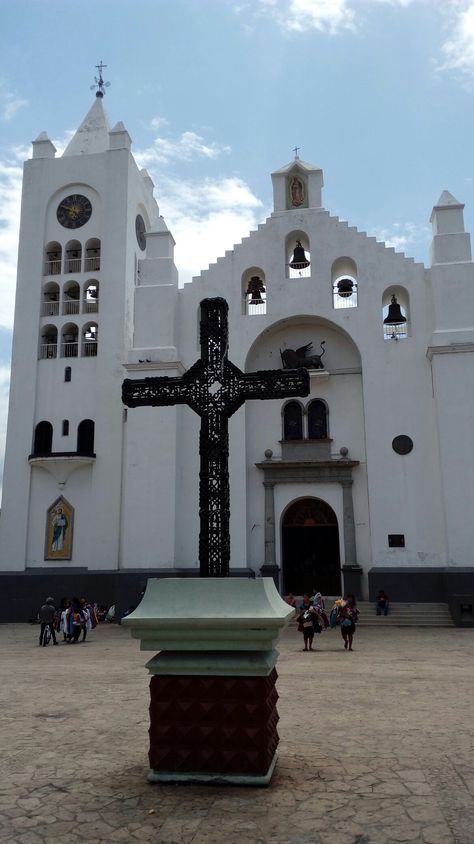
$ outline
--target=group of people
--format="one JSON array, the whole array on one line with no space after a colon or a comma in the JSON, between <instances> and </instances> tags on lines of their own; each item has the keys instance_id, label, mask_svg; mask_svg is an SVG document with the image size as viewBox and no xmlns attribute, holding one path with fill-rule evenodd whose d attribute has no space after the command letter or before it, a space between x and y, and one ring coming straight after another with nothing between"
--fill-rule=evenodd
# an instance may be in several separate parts
<instances>
[{"instance_id":1,"label":"group of people","mask_svg":"<svg viewBox=\"0 0 474 844\"><path fill-rule=\"evenodd\" d=\"M356 604L355 596L351 593L344 598L337 599L328 617L326 611L324 598L320 592L313 590L312 597L304 593L302 603L297 608L296 600L291 593L285 599L290 606L294 607L298 624L298 631L303 634L304 646L303 651L313 651L313 640L315 634L319 634L331 628L340 627L345 649L353 651L353 639L359 614Z\"/></svg>"},{"instance_id":2,"label":"group of people","mask_svg":"<svg viewBox=\"0 0 474 844\"><path fill-rule=\"evenodd\" d=\"M49 629L54 646L58 644L56 633L63 634L63 642L71 644L86 641L88 632L96 627L98 622L98 614L96 605L92 605L85 597L80 598L74 597L71 601L68 597L62 599L58 608L56 608L54 598L48 597L40 609L39 614L40 628L39 645L44 646L48 643L44 632Z\"/></svg>"}]
</instances>

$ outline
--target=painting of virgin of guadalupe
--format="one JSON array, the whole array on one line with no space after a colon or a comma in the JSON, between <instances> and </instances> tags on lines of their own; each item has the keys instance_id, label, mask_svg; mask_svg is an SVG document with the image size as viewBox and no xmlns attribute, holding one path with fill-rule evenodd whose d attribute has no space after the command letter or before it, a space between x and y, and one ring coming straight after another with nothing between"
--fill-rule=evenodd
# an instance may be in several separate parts
<instances>
[{"instance_id":1,"label":"painting of virgin of guadalupe","mask_svg":"<svg viewBox=\"0 0 474 844\"><path fill-rule=\"evenodd\" d=\"M287 181L288 199L287 206L288 208L307 207L306 187L304 181L296 175L292 175Z\"/></svg>"},{"instance_id":2,"label":"painting of virgin of guadalupe","mask_svg":"<svg viewBox=\"0 0 474 844\"><path fill-rule=\"evenodd\" d=\"M45 560L70 560L72 556L73 522L74 512L73 508L65 498L61 496L48 508L46 522Z\"/></svg>"}]
</instances>

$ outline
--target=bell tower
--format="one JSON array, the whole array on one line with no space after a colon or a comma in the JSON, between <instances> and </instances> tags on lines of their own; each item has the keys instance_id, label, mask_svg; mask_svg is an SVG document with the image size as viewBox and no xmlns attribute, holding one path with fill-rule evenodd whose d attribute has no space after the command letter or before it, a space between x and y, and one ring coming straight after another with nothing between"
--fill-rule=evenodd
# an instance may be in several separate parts
<instances>
[{"instance_id":1,"label":"bell tower","mask_svg":"<svg viewBox=\"0 0 474 844\"><path fill-rule=\"evenodd\" d=\"M312 208L317 209L322 207L323 170L300 159L295 152L295 158L287 165L272 173L274 204L274 212Z\"/></svg>"},{"instance_id":2,"label":"bell tower","mask_svg":"<svg viewBox=\"0 0 474 844\"><path fill-rule=\"evenodd\" d=\"M121 401L121 382L134 345L146 347L146 358L157 360L150 339L175 359L174 312L178 277L173 258L174 243L153 196L153 183L146 170L139 170L131 152L131 137L121 121L111 128L102 103L106 88L100 63L96 80L97 92L92 105L60 158L45 131L33 143L33 155L24 168L10 397L0 538L0 566L4 571L69 572L89 570L114 571L123 565L122 513L125 482L126 420ZM61 541L56 541L52 521L58 508L67 523ZM150 329L156 315L161 314L164 294L168 319L161 318L154 333ZM146 268L152 264L155 273L152 278Z\"/></svg>"}]
</instances>

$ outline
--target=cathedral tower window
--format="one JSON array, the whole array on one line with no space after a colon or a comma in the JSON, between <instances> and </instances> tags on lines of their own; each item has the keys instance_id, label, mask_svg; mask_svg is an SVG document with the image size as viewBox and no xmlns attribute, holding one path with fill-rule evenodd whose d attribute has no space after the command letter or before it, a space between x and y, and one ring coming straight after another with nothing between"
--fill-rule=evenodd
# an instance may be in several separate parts
<instances>
[{"instance_id":1,"label":"cathedral tower window","mask_svg":"<svg viewBox=\"0 0 474 844\"><path fill-rule=\"evenodd\" d=\"M41 421L36 425L34 437L33 455L46 454L51 454L52 449L53 427L51 423L47 421Z\"/></svg>"},{"instance_id":2,"label":"cathedral tower window","mask_svg":"<svg viewBox=\"0 0 474 844\"><path fill-rule=\"evenodd\" d=\"M58 275L61 273L62 251L61 245L57 242L51 242L47 244L45 252L44 275Z\"/></svg>"},{"instance_id":3,"label":"cathedral tower window","mask_svg":"<svg viewBox=\"0 0 474 844\"><path fill-rule=\"evenodd\" d=\"M409 300L408 293L403 287L393 286L386 289L383 294L382 302L383 335L385 340L397 340L408 338L409 318Z\"/></svg>"},{"instance_id":4,"label":"cathedral tower window","mask_svg":"<svg viewBox=\"0 0 474 844\"><path fill-rule=\"evenodd\" d=\"M44 286L43 290L41 308L41 316L44 317L59 316L59 303L60 293L58 283L49 282Z\"/></svg>"},{"instance_id":5,"label":"cathedral tower window","mask_svg":"<svg viewBox=\"0 0 474 844\"><path fill-rule=\"evenodd\" d=\"M93 421L89 419L85 419L80 422L77 433L77 451L79 454L94 455L94 432L95 426Z\"/></svg>"},{"instance_id":6,"label":"cathedral tower window","mask_svg":"<svg viewBox=\"0 0 474 844\"><path fill-rule=\"evenodd\" d=\"M63 327L61 339L61 357L78 357L78 329L76 324L68 324Z\"/></svg>"},{"instance_id":7,"label":"cathedral tower window","mask_svg":"<svg viewBox=\"0 0 474 844\"><path fill-rule=\"evenodd\" d=\"M84 287L83 304L82 309L83 313L96 313L99 309L99 281L92 279L87 281Z\"/></svg>"},{"instance_id":8,"label":"cathedral tower window","mask_svg":"<svg viewBox=\"0 0 474 844\"><path fill-rule=\"evenodd\" d=\"M98 331L98 327L96 323L91 323L84 326L82 336L82 357L88 357L97 356Z\"/></svg>"},{"instance_id":9,"label":"cathedral tower window","mask_svg":"<svg viewBox=\"0 0 474 844\"><path fill-rule=\"evenodd\" d=\"M286 277L293 278L310 277L311 271L310 242L307 233L300 231L294 231L287 235L285 243L286 261Z\"/></svg>"},{"instance_id":10,"label":"cathedral tower window","mask_svg":"<svg viewBox=\"0 0 474 844\"><path fill-rule=\"evenodd\" d=\"M79 313L80 305L80 289L79 284L75 281L70 281L65 284L63 290L63 294L62 311L63 315L74 315Z\"/></svg>"},{"instance_id":11,"label":"cathedral tower window","mask_svg":"<svg viewBox=\"0 0 474 844\"><path fill-rule=\"evenodd\" d=\"M303 409L299 402L295 401L290 401L285 404L283 410L283 439L286 441L303 439Z\"/></svg>"},{"instance_id":12,"label":"cathedral tower window","mask_svg":"<svg viewBox=\"0 0 474 844\"><path fill-rule=\"evenodd\" d=\"M48 359L57 357L58 334L57 327L50 325L46 325L41 332L41 337L39 355L39 359Z\"/></svg>"},{"instance_id":13,"label":"cathedral tower window","mask_svg":"<svg viewBox=\"0 0 474 844\"><path fill-rule=\"evenodd\" d=\"M95 238L86 241L85 249L84 272L96 272L100 270L101 250L101 243L99 239Z\"/></svg>"},{"instance_id":14,"label":"cathedral tower window","mask_svg":"<svg viewBox=\"0 0 474 844\"><path fill-rule=\"evenodd\" d=\"M334 309L356 308L358 304L357 291L357 265L350 257L340 257L333 263L331 272L332 282L333 304Z\"/></svg>"},{"instance_id":15,"label":"cathedral tower window","mask_svg":"<svg viewBox=\"0 0 474 844\"><path fill-rule=\"evenodd\" d=\"M267 288L264 271L257 267L253 267L246 270L242 276L242 286L244 306L244 313L250 315L259 315L267 313Z\"/></svg>"},{"instance_id":16,"label":"cathedral tower window","mask_svg":"<svg viewBox=\"0 0 474 844\"><path fill-rule=\"evenodd\" d=\"M72 371L70 366L66 366L68 367L65 367L64 376L64 381L67 382L71 382L71 377Z\"/></svg>"},{"instance_id":17,"label":"cathedral tower window","mask_svg":"<svg viewBox=\"0 0 474 844\"><path fill-rule=\"evenodd\" d=\"M62 423L62 436L68 436L69 434L69 420L63 420Z\"/></svg>"},{"instance_id":18,"label":"cathedral tower window","mask_svg":"<svg viewBox=\"0 0 474 844\"><path fill-rule=\"evenodd\" d=\"M82 252L82 247L79 241L73 240L67 243L65 251L64 273L77 273L81 272Z\"/></svg>"},{"instance_id":19,"label":"cathedral tower window","mask_svg":"<svg viewBox=\"0 0 474 844\"><path fill-rule=\"evenodd\" d=\"M326 403L320 399L314 399L308 406L307 415L308 413L308 439L326 439L328 435L328 416Z\"/></svg>"}]
</instances>

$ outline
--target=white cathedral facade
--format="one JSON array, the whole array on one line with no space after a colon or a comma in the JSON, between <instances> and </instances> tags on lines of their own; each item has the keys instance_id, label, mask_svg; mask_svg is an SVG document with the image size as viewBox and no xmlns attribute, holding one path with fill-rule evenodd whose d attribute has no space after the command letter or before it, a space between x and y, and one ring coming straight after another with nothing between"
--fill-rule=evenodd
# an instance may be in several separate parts
<instances>
[{"instance_id":1,"label":"white cathedral facade","mask_svg":"<svg viewBox=\"0 0 474 844\"><path fill-rule=\"evenodd\" d=\"M274 203L271 217L182 289L173 257L174 241L154 199L152 179L134 163L129 134L121 122L110 130L100 95L60 158L45 132L38 137L24 171L10 400L0 532L0 578L4 619L23 614L33 595L86 593L91 599L134 598L148 576L198 574L199 419L188 406L126 409L120 397L123 379L182 375L199 357L199 310L204 297L223 297L229 304L229 359L245 372L309 364L311 390L306 398L247 402L230 420L231 571L242 575L272 574L283 593L301 594L314 588L330 595L351 591L365 597L382 587L396 600L440 601L474 593L474 434L474 266L461 203L445 190L431 213L433 236L428 269L334 217L322 206L323 171L297 158L272 174Z\"/></svg>"}]
</instances>

